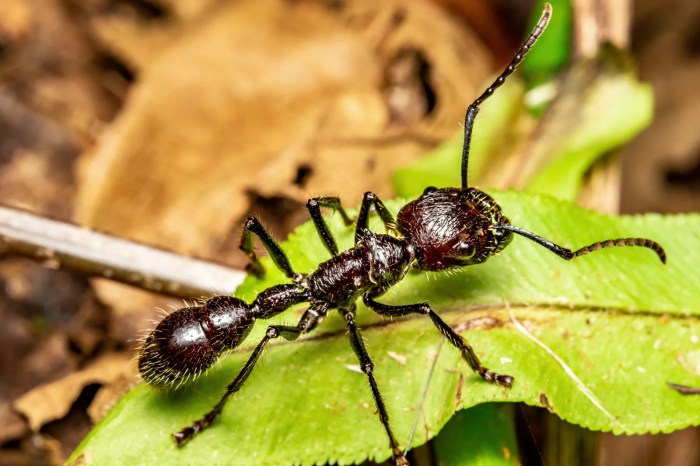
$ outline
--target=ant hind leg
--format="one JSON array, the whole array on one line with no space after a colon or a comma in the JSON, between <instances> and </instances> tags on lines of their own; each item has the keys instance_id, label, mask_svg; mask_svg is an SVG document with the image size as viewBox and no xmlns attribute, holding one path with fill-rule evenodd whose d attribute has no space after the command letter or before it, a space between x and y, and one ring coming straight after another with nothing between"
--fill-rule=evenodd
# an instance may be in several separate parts
<instances>
[{"instance_id":1,"label":"ant hind leg","mask_svg":"<svg viewBox=\"0 0 700 466\"><path fill-rule=\"evenodd\" d=\"M404 455L401 451L389 424L389 417L375 378L373 374L374 365L366 349L361 335L355 324L355 309L353 305L352 307L341 311L346 321L351 345L359 360L362 372L368 377L373 397L379 413L380 420L389 438L391 448L394 462L396 466L410 466Z\"/></svg>"},{"instance_id":2,"label":"ant hind leg","mask_svg":"<svg viewBox=\"0 0 700 466\"><path fill-rule=\"evenodd\" d=\"M289 341L297 339L300 335L310 332L323 320L327 313L327 307L320 306L311 307L304 313L296 326L272 325L268 327L266 333L234 380L230 383L220 401L207 413L201 418L173 435L175 441L180 448L197 434L207 428L221 413L225 404L230 396L237 392L248 378L269 340L282 337Z\"/></svg>"},{"instance_id":3,"label":"ant hind leg","mask_svg":"<svg viewBox=\"0 0 700 466\"><path fill-rule=\"evenodd\" d=\"M430 307L427 303L421 303L405 305L388 305L376 302L369 296L365 295L363 298L365 305L381 315L392 317L398 317L413 314L419 314L428 315L435 326L447 339L454 346L461 351L462 356L472 369L485 380L491 383L506 387L510 387L515 379L512 376L493 372L482 365L472 347L465 338L458 334L437 315Z\"/></svg>"}]
</instances>

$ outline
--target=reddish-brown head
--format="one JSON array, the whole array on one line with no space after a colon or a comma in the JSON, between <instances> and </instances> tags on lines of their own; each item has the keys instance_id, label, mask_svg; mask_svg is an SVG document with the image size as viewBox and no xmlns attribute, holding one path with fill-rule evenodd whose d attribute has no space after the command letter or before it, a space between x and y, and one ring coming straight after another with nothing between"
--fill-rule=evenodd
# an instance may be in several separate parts
<instances>
[{"instance_id":1,"label":"reddish-brown head","mask_svg":"<svg viewBox=\"0 0 700 466\"><path fill-rule=\"evenodd\" d=\"M509 223L498 205L489 195L475 188L445 188L439 189L431 187L426 189L420 197L402 208L397 217L398 229L416 249L416 258L421 269L434 271L480 263L501 250L510 242L513 233L492 226Z\"/></svg>"}]
</instances>

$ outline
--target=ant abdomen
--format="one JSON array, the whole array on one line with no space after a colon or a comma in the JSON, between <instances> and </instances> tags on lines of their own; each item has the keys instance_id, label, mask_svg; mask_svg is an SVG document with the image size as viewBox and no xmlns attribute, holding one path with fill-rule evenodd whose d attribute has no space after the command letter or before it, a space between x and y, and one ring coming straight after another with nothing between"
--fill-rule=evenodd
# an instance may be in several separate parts
<instances>
[{"instance_id":1,"label":"ant abdomen","mask_svg":"<svg viewBox=\"0 0 700 466\"><path fill-rule=\"evenodd\" d=\"M210 299L202 306L182 308L174 312L161 321L146 339L139 357L139 371L146 382L162 389L169 389L188 382L207 370L219 357L223 351L234 348L248 335L255 320L248 305L239 299L228 296L217 296Z\"/></svg>"}]
</instances>

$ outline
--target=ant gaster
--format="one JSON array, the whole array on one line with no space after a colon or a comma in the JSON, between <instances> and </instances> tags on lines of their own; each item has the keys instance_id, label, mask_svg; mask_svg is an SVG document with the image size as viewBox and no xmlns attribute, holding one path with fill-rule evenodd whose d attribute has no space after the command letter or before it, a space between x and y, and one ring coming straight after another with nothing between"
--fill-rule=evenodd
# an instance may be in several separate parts
<instances>
[{"instance_id":1,"label":"ant gaster","mask_svg":"<svg viewBox=\"0 0 700 466\"><path fill-rule=\"evenodd\" d=\"M512 376L493 372L483 365L466 339L458 334L435 313L427 303L388 305L375 300L404 277L411 266L430 272L481 263L507 246L515 233L536 242L564 259L569 260L599 249L615 246L642 246L653 250L665 264L665 253L659 244L649 239L635 238L606 240L572 251L537 235L510 224L495 201L486 193L467 185L468 156L474 120L480 106L510 75L545 29L551 16L551 5L545 4L542 16L513 59L492 85L468 107L465 119L460 188L427 188L420 197L403 207L395 220L379 198L371 192L365 193L356 224L354 248L339 253L334 237L321 214L321 208L333 209L341 215L346 225L353 224L336 197L312 198L306 205L319 235L332 257L307 275L295 272L285 254L256 218L252 217L246 221L240 247L250 259L249 270L256 275L262 275L264 271L253 250L253 235L257 235L268 251L274 264L292 281L263 290L251 304L230 296L214 296L200 306L182 308L167 316L146 339L139 360L139 372L148 383L167 390L200 374L212 365L224 351L236 348L248 335L256 319L268 319L283 312L294 305L305 302L310 304L296 326L270 325L248 360L215 406L200 419L173 435L180 447L210 425L221 413L228 398L240 389L248 377L269 341L281 337L291 341L315 329L331 309L338 309L346 323L351 345L369 382L380 420L386 432L396 466L408 464L391 429L388 414L373 373L374 366L355 322L355 301L361 298L365 305L382 316L395 317L417 314L426 315L451 344L457 348L470 367L487 382L509 388L515 380ZM368 218L373 207L392 235L378 234L368 229Z\"/></svg>"}]
</instances>

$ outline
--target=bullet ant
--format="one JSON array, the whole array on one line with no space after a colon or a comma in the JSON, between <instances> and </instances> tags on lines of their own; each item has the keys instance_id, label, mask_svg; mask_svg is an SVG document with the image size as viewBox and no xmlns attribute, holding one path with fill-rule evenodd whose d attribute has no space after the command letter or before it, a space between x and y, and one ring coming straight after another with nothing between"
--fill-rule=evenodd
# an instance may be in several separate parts
<instances>
[{"instance_id":1,"label":"bullet ant","mask_svg":"<svg viewBox=\"0 0 700 466\"><path fill-rule=\"evenodd\" d=\"M664 264L666 259L663 248L652 240L640 238L609 239L572 251L535 234L510 224L495 201L488 194L467 185L468 158L474 121L480 106L512 73L549 24L552 7L546 3L541 18L505 70L466 110L460 188L426 188L420 197L404 206L395 220L377 196L370 192L365 193L356 222L354 247L341 253L321 213L321 208L332 209L341 215L346 225L353 224L337 197L314 198L307 202L307 208L319 235L332 257L307 275L295 272L284 252L256 218L252 217L246 221L240 247L250 259L249 269L254 275L263 276L264 270L253 251L253 234L259 238L269 253L273 262L291 282L270 287L259 294L251 304L230 296L215 296L198 306L179 309L163 319L146 340L139 358L139 370L145 381L165 390L199 375L212 365L224 351L236 348L248 335L256 319L269 319L300 303L310 303L296 326L270 325L248 360L215 406L201 418L173 435L179 447L210 425L221 413L228 399L244 384L269 341L281 337L290 341L315 329L331 309L337 309L345 320L351 345L369 382L380 420L386 432L395 465L409 465L390 427L389 417L373 373L374 366L355 323L356 301L361 298L365 305L382 316L397 317L413 314L426 315L451 344L457 348L470 367L487 382L509 388L515 380L512 376L493 372L483 365L466 339L458 334L435 313L427 303L388 305L375 300L404 278L411 266L426 271L437 271L481 263L502 250L511 242L514 233L534 241L564 259L570 260L600 249L616 246L640 246L653 250ZM368 218L373 207L386 227L393 235L375 233L368 228Z\"/></svg>"}]
</instances>

